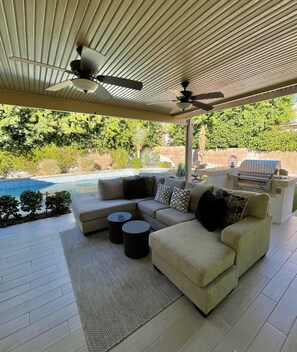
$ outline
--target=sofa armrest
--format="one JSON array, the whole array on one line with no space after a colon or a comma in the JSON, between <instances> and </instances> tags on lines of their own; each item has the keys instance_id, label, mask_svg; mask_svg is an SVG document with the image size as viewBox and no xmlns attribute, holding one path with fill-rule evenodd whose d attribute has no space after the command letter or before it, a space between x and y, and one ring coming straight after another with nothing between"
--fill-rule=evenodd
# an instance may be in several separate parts
<instances>
[{"instance_id":1,"label":"sofa armrest","mask_svg":"<svg viewBox=\"0 0 297 352\"><path fill-rule=\"evenodd\" d=\"M235 250L236 254L235 263L239 270L239 276L241 276L244 272L267 252L269 248L270 235L272 219L272 216L268 216L264 219L259 219L252 217L246 217L222 230L221 237L222 242Z\"/></svg>"}]
</instances>

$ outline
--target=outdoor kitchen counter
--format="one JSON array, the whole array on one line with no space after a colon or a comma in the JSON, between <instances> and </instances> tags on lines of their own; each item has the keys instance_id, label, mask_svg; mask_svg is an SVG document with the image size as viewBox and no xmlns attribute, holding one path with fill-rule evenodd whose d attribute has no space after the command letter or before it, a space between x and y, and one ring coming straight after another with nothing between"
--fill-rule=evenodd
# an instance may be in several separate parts
<instances>
[{"instance_id":1,"label":"outdoor kitchen counter","mask_svg":"<svg viewBox=\"0 0 297 352\"><path fill-rule=\"evenodd\" d=\"M207 185L212 185L220 187L223 187L232 188L232 184L230 182L231 177L229 176L236 174L237 170L236 166L232 168L228 166L221 166L219 167L218 167L202 169L195 171L196 174L200 176L206 175L207 177Z\"/></svg>"}]
</instances>

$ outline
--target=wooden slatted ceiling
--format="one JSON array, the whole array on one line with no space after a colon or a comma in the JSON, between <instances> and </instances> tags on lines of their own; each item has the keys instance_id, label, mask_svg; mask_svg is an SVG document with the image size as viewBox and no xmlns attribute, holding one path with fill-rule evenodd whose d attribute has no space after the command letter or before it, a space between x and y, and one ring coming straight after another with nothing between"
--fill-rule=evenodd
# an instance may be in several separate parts
<instances>
[{"instance_id":1,"label":"wooden slatted ceiling","mask_svg":"<svg viewBox=\"0 0 297 352\"><path fill-rule=\"evenodd\" d=\"M211 101L218 109L251 101L253 92L265 92L270 87L283 87L297 83L297 42L297 2L292 0L260 0L256 1L236 0L74 0L0 0L0 103L17 102L19 96L33 106L40 104L45 107L71 106L85 110L88 103L98 113L106 112L112 115L130 116L165 121L173 121L169 114L174 104L145 105L146 103L174 98L167 89L180 89L180 82L184 79L190 80L189 89L198 94L210 91L222 91L226 98ZM44 91L47 87L73 76L63 72L8 60L9 56L17 56L69 69L70 62L77 57L76 47L82 44L94 48L107 57L100 70L101 74L113 75L142 81L145 87L140 92L109 85L104 85L114 97L109 102L103 101L94 94L83 94L72 87L56 92ZM203 111L197 110L179 114L175 121L179 122ZM274 90L273 95L281 95L285 90ZM263 99L271 93L261 94Z\"/></svg>"}]
</instances>

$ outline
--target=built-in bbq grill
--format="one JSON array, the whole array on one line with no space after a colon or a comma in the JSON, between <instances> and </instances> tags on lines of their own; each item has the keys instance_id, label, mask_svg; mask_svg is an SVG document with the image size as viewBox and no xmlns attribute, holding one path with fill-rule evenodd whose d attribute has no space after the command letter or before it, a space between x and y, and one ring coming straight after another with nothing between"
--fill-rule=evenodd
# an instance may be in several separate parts
<instances>
[{"instance_id":1,"label":"built-in bbq grill","mask_svg":"<svg viewBox=\"0 0 297 352\"><path fill-rule=\"evenodd\" d=\"M276 175L281 166L281 162L276 160L244 160L241 164L237 171L236 175L234 177L234 188L243 188L258 189L263 190L269 192L271 189L273 177Z\"/></svg>"}]
</instances>

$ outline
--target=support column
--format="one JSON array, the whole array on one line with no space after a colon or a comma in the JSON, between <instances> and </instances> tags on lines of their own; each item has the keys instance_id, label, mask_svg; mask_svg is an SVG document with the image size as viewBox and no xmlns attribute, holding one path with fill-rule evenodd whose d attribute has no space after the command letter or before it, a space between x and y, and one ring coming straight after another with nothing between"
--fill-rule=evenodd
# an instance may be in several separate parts
<instances>
[{"instance_id":1,"label":"support column","mask_svg":"<svg viewBox=\"0 0 297 352\"><path fill-rule=\"evenodd\" d=\"M192 151L193 131L193 127L194 123L193 119L189 119L187 122L186 139L185 161L186 167L186 179L187 181L191 181L192 167Z\"/></svg>"}]
</instances>

